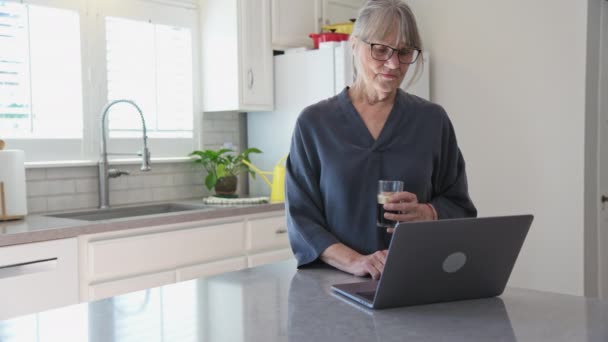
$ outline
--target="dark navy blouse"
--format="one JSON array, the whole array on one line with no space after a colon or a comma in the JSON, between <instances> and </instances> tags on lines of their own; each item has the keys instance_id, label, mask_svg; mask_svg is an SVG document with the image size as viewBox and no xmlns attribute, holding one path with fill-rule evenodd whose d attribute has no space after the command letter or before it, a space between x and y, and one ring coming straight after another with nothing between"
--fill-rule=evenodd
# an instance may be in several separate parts
<instances>
[{"instance_id":1,"label":"dark navy blouse","mask_svg":"<svg viewBox=\"0 0 608 342\"><path fill-rule=\"evenodd\" d=\"M377 140L373 138L351 101L347 88L338 95L305 108L298 118L294 131L287 165L286 184L286 210L290 243L299 266L314 262L326 248L335 243L341 242L360 253L367 254L386 248L385 231L376 227L377 193L378 179L403 180L405 191L415 193L421 203L430 202L435 208L440 219L477 216L477 211L469 196L463 156L458 147L453 127L444 109L440 106L400 90L397 94L393 108Z\"/></svg>"}]
</instances>

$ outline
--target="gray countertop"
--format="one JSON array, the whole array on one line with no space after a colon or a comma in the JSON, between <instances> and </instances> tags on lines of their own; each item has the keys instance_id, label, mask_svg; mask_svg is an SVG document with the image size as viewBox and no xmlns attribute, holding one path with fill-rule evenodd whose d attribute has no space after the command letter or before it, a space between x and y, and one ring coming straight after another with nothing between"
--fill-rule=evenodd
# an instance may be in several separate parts
<instances>
[{"instance_id":1,"label":"gray countertop","mask_svg":"<svg viewBox=\"0 0 608 342\"><path fill-rule=\"evenodd\" d=\"M284 203L275 204L243 205L229 207L220 205L212 210L206 209L143 216L92 222L79 220L52 217L41 215L27 215L23 220L5 221L0 221L0 247L75 237L80 235L154 226L211 219L227 218L237 216L284 210ZM177 203L193 203L196 201L177 201ZM197 203L202 204L200 198Z\"/></svg>"},{"instance_id":2,"label":"gray countertop","mask_svg":"<svg viewBox=\"0 0 608 342\"><path fill-rule=\"evenodd\" d=\"M52 341L244 341L316 341L536 341L608 341L608 303L588 298L519 289L507 289L502 297L374 311L366 310L333 294L329 288L333 283L363 280L329 268L296 270L294 261L279 263L132 293L95 302L81 304L0 322L0 341L7 342L29 340L41 342Z\"/></svg>"}]
</instances>

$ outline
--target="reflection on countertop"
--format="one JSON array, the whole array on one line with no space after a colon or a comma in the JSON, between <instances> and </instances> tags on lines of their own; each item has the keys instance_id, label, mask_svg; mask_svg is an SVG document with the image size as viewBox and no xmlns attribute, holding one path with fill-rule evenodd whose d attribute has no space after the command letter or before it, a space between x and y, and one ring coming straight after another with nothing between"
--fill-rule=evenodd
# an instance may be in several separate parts
<instances>
[{"instance_id":1,"label":"reflection on countertop","mask_svg":"<svg viewBox=\"0 0 608 342\"><path fill-rule=\"evenodd\" d=\"M370 310L328 290L337 280L326 282L315 272L304 270L295 274L291 283L289 295L290 318L289 341L323 341L331 332L339 336L349 337L354 341L414 341L418 340L433 341L516 341L507 311L501 298L494 298L430 305L413 306L406 309ZM318 329L311 330L299 323L308 320L308 325L327 328L326 332ZM339 300L331 305L327 305L327 296ZM334 317L333 327L324 324L330 317ZM322 292L326 296L318 296ZM318 314L311 315L314 311Z\"/></svg>"},{"instance_id":2,"label":"reflection on countertop","mask_svg":"<svg viewBox=\"0 0 608 342\"><path fill-rule=\"evenodd\" d=\"M67 218L46 216L45 214L39 215L27 215L23 220L5 221L0 221L0 247L75 237L80 235L113 231L170 224L232 217L237 216L284 210L284 203L229 206L223 205L209 205L203 206L201 199L174 201L186 205L201 205L201 210L193 210L106 220L94 221L86 221Z\"/></svg>"},{"instance_id":3,"label":"reflection on countertop","mask_svg":"<svg viewBox=\"0 0 608 342\"><path fill-rule=\"evenodd\" d=\"M325 267L297 270L294 260L132 293L86 304L77 305L0 322L0 341L92 341L262 341L266 342L281 341L486 341L608 341L608 303L588 298L520 289L508 289L501 297L373 311L365 309L331 293L330 285L341 282L358 281L362 279Z\"/></svg>"}]
</instances>

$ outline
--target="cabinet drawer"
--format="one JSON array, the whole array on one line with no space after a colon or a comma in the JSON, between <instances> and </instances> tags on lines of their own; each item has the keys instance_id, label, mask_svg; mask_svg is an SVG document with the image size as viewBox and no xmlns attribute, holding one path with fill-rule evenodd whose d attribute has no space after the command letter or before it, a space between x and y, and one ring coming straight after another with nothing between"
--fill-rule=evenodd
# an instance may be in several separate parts
<instances>
[{"instance_id":1,"label":"cabinet drawer","mask_svg":"<svg viewBox=\"0 0 608 342\"><path fill-rule=\"evenodd\" d=\"M96 284L89 287L88 300L97 300L127 293L161 286L175 282L175 271L168 271L159 273L124 279Z\"/></svg>"},{"instance_id":2,"label":"cabinet drawer","mask_svg":"<svg viewBox=\"0 0 608 342\"><path fill-rule=\"evenodd\" d=\"M293 254L291 248L286 248L288 249L283 249L274 251L266 252L250 255L248 258L248 267L254 267L266 264L287 260L293 258Z\"/></svg>"},{"instance_id":3,"label":"cabinet drawer","mask_svg":"<svg viewBox=\"0 0 608 342\"><path fill-rule=\"evenodd\" d=\"M248 240L247 249L251 251L283 248L289 245L287 230L286 220L285 216L280 216L268 218L249 220L247 223L247 230Z\"/></svg>"},{"instance_id":4,"label":"cabinet drawer","mask_svg":"<svg viewBox=\"0 0 608 342\"><path fill-rule=\"evenodd\" d=\"M204 227L113 239L96 241L89 243L88 253L89 265L88 269L89 281L103 281L122 277L168 270L182 266L244 254L244 225L243 221Z\"/></svg>"},{"instance_id":5,"label":"cabinet drawer","mask_svg":"<svg viewBox=\"0 0 608 342\"><path fill-rule=\"evenodd\" d=\"M183 281L220 274L223 273L235 271L247 268L247 258L243 255L242 257L234 258L186 267L181 268L177 270L177 281Z\"/></svg>"},{"instance_id":6,"label":"cabinet drawer","mask_svg":"<svg viewBox=\"0 0 608 342\"><path fill-rule=\"evenodd\" d=\"M49 309L78 303L78 275L77 242L75 238L45 242L5 247L0 247L0 304L0 320L12 317L41 311Z\"/></svg>"}]
</instances>

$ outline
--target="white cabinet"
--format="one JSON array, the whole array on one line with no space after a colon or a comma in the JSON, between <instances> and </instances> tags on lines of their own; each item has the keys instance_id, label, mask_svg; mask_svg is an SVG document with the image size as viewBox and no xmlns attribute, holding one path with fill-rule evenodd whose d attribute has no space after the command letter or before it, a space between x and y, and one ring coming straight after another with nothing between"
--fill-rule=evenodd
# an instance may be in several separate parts
<instances>
[{"instance_id":1,"label":"white cabinet","mask_svg":"<svg viewBox=\"0 0 608 342\"><path fill-rule=\"evenodd\" d=\"M99 283L88 287L88 299L89 301L101 299L135 291L157 287L176 282L175 272L171 271L165 271L141 276L137 276L118 280Z\"/></svg>"},{"instance_id":2,"label":"white cabinet","mask_svg":"<svg viewBox=\"0 0 608 342\"><path fill-rule=\"evenodd\" d=\"M199 274L206 275L228 271L234 269L233 264L209 266L202 270L192 266L208 262L241 256L244 264L245 256L244 218L233 218L228 222L220 222L214 220L184 223L147 228L138 230L82 236L80 252L83 262L81 268L81 300L94 300L129 292L167 284Z\"/></svg>"},{"instance_id":3,"label":"white cabinet","mask_svg":"<svg viewBox=\"0 0 608 342\"><path fill-rule=\"evenodd\" d=\"M239 109L252 110L265 110L273 108L273 64L270 27L271 23L270 14L269 0L241 0L240 17L241 25L240 25L241 68L241 79L246 81L241 83L242 105Z\"/></svg>"},{"instance_id":4,"label":"white cabinet","mask_svg":"<svg viewBox=\"0 0 608 342\"><path fill-rule=\"evenodd\" d=\"M321 31L322 15L322 7L321 0L309 0L305 1L299 0L272 0L271 14L272 20L272 45L274 49L280 50L291 47L307 46L313 48L312 40L307 36L311 33L317 33Z\"/></svg>"},{"instance_id":5,"label":"white cabinet","mask_svg":"<svg viewBox=\"0 0 608 342\"><path fill-rule=\"evenodd\" d=\"M271 217L251 219L247 221L247 239L248 267L253 267L269 263L287 260L294 257L289 245L287 230L286 219L284 215Z\"/></svg>"},{"instance_id":6,"label":"white cabinet","mask_svg":"<svg viewBox=\"0 0 608 342\"><path fill-rule=\"evenodd\" d=\"M249 255L247 261L248 267L255 267L266 264L278 262L291 259L293 258L293 253L290 247L283 249L257 253Z\"/></svg>"},{"instance_id":7,"label":"white cabinet","mask_svg":"<svg viewBox=\"0 0 608 342\"><path fill-rule=\"evenodd\" d=\"M179 268L177 271L177 282L200 278L201 277L206 277L223 273L241 270L247 268L247 258L244 256L223 260Z\"/></svg>"},{"instance_id":8,"label":"white cabinet","mask_svg":"<svg viewBox=\"0 0 608 342\"><path fill-rule=\"evenodd\" d=\"M357 18L358 12L365 0L323 0L323 25L348 22L352 19Z\"/></svg>"},{"instance_id":9,"label":"white cabinet","mask_svg":"<svg viewBox=\"0 0 608 342\"><path fill-rule=\"evenodd\" d=\"M203 111L256 111L271 110L273 106L273 66L270 25L270 0L201 0L202 73L203 103Z\"/></svg>"},{"instance_id":10,"label":"white cabinet","mask_svg":"<svg viewBox=\"0 0 608 342\"><path fill-rule=\"evenodd\" d=\"M272 15L272 46L276 49L280 50L292 47L300 47L305 46L311 48L313 47L313 41L307 36L311 33L320 33L323 25L348 22L352 19L357 17L359 9L363 4L364 0L309 0L305 1L299 0L272 0L271 17Z\"/></svg>"},{"instance_id":11,"label":"white cabinet","mask_svg":"<svg viewBox=\"0 0 608 342\"><path fill-rule=\"evenodd\" d=\"M74 238L21 245L0 247L0 320L26 314L78 303L78 259L77 240Z\"/></svg>"},{"instance_id":12,"label":"white cabinet","mask_svg":"<svg viewBox=\"0 0 608 342\"><path fill-rule=\"evenodd\" d=\"M80 236L80 301L95 300L172 283L233 271L288 259L293 257L288 241L284 211L183 223Z\"/></svg>"},{"instance_id":13,"label":"white cabinet","mask_svg":"<svg viewBox=\"0 0 608 342\"><path fill-rule=\"evenodd\" d=\"M88 247L88 270L89 280L95 282L119 278L136 274L144 274L161 270L174 269L178 266L183 265L223 258L243 253L244 240L243 221L227 223L204 227L204 223L199 223L201 226L178 225L169 227L169 231L145 234L128 237L111 238L91 241Z\"/></svg>"}]
</instances>

